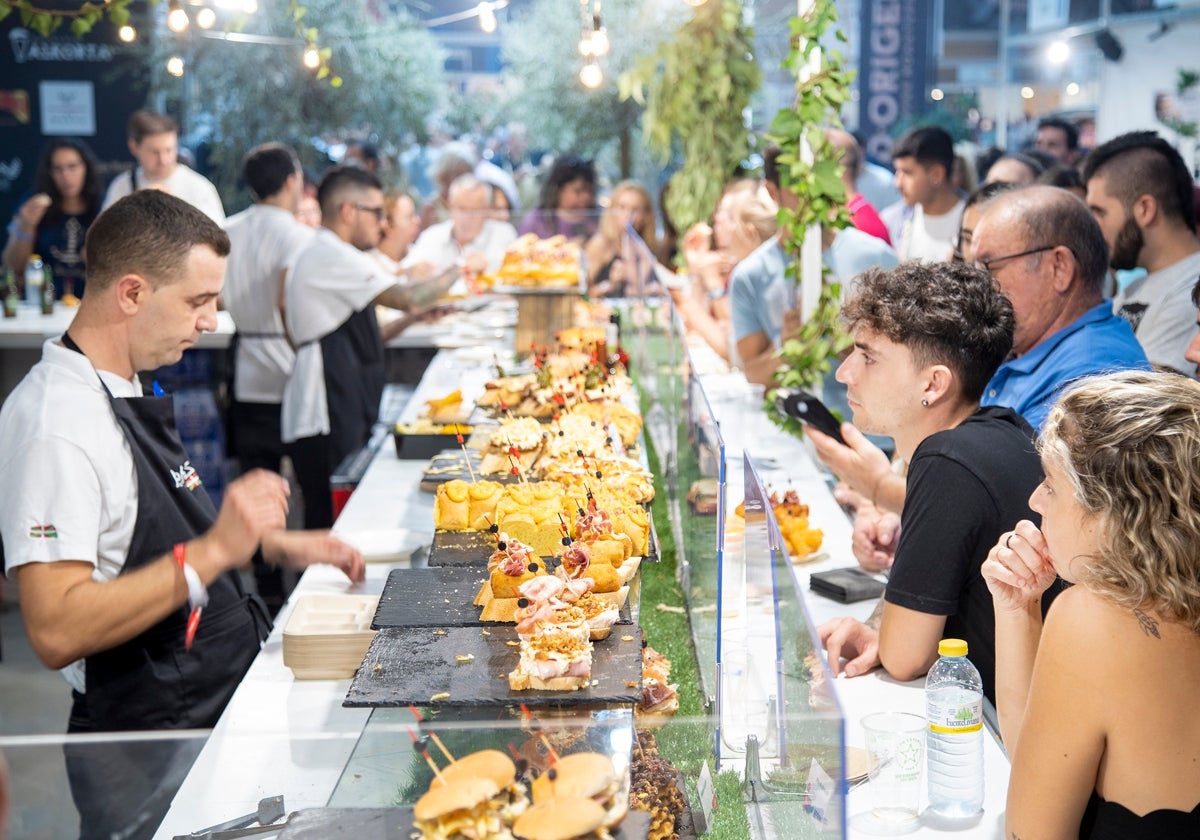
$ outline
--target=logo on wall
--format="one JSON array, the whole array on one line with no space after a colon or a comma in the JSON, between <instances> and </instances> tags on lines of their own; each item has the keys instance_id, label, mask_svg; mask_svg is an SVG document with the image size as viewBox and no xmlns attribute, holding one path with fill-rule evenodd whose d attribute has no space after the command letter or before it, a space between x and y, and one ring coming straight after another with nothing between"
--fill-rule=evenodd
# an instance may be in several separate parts
<instances>
[{"instance_id":1,"label":"logo on wall","mask_svg":"<svg viewBox=\"0 0 1200 840\"><path fill-rule=\"evenodd\" d=\"M23 163L20 157L14 157L6 161L0 161L0 193L5 193L11 191L14 185L20 177L23 171Z\"/></svg>"},{"instance_id":2,"label":"logo on wall","mask_svg":"<svg viewBox=\"0 0 1200 840\"><path fill-rule=\"evenodd\" d=\"M62 38L45 38L25 28L16 27L8 35L15 63L22 64L29 62L111 62L115 56L108 45L100 43L91 43Z\"/></svg>"}]
</instances>

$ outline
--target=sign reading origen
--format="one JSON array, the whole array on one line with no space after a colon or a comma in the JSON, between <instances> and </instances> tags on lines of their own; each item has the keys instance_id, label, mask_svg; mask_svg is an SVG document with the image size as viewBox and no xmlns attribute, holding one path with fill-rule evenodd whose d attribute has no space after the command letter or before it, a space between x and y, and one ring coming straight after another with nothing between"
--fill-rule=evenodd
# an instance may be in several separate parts
<instances>
[{"instance_id":1,"label":"sign reading origen","mask_svg":"<svg viewBox=\"0 0 1200 840\"><path fill-rule=\"evenodd\" d=\"M862 30L860 66L859 129L864 137L866 153L876 159L888 160L895 125L906 118L917 117L924 113L927 82L927 59L933 23L929 18L930 0L864 0L861 13Z\"/></svg>"}]
</instances>

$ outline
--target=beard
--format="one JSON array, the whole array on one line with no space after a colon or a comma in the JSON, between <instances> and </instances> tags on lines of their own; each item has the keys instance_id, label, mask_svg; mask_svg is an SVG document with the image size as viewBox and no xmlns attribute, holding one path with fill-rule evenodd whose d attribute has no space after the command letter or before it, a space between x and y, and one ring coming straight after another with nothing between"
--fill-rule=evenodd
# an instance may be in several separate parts
<instances>
[{"instance_id":1,"label":"beard","mask_svg":"<svg viewBox=\"0 0 1200 840\"><path fill-rule=\"evenodd\" d=\"M1140 228L1132 217L1128 217L1118 232L1113 244L1109 262L1112 268L1118 270L1130 270L1138 267L1138 260L1144 247L1144 237Z\"/></svg>"}]
</instances>

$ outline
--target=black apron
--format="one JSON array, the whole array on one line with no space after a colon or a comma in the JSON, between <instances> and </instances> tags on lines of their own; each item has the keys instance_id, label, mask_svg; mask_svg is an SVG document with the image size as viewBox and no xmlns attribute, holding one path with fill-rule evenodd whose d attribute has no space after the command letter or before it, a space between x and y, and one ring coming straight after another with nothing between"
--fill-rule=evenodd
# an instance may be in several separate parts
<instances>
[{"instance_id":1,"label":"black apron","mask_svg":"<svg viewBox=\"0 0 1200 840\"><path fill-rule=\"evenodd\" d=\"M86 658L86 695L75 694L68 731L72 733L156 729L212 728L269 632L269 621L260 601L244 592L236 572L228 572L208 585L209 598L191 650L185 652L184 637L189 608L188 604L130 641ZM81 837L151 837L204 741L199 738L190 740L87 742L64 746L72 795L81 816ZM206 531L216 519L216 510L189 463L176 430L171 396L115 399L105 386L116 418L130 446L138 481L138 517L122 574L157 560L174 546ZM80 352L70 335L63 335L64 346Z\"/></svg>"},{"instance_id":2,"label":"black apron","mask_svg":"<svg viewBox=\"0 0 1200 840\"><path fill-rule=\"evenodd\" d=\"M372 428L377 419L386 376L384 350L373 305L369 305L354 313L335 330L320 339L330 428L330 444L337 462L369 442Z\"/></svg>"}]
</instances>

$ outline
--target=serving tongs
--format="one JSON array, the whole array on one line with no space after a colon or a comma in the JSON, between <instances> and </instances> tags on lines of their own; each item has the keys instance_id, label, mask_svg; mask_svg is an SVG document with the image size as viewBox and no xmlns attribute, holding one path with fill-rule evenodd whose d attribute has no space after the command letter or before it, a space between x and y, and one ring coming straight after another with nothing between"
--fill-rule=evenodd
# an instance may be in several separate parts
<instances>
[{"instance_id":1,"label":"serving tongs","mask_svg":"<svg viewBox=\"0 0 1200 840\"><path fill-rule=\"evenodd\" d=\"M233 840L237 838L282 831L286 823L278 823L286 814L283 795L262 798L255 812L210 826L186 835L176 835L172 840Z\"/></svg>"}]
</instances>

